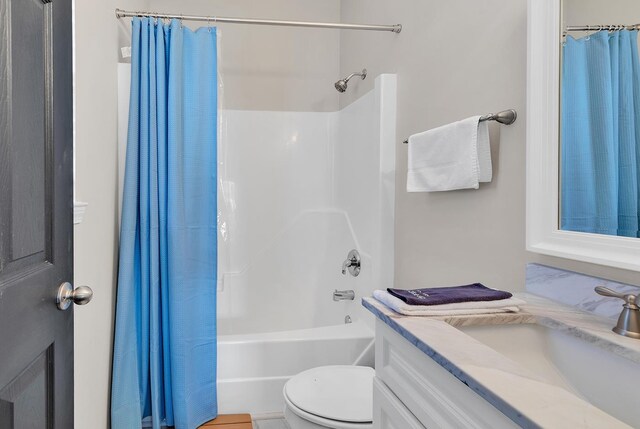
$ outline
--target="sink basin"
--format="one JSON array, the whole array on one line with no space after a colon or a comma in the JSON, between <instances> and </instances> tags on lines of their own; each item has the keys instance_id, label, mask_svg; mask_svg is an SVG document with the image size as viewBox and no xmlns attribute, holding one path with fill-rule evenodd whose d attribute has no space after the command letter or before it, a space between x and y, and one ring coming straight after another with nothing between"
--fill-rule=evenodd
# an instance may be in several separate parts
<instances>
[{"instance_id":1,"label":"sink basin","mask_svg":"<svg viewBox=\"0 0 640 429\"><path fill-rule=\"evenodd\" d=\"M457 328L461 331L523 366L547 381L565 389L614 417L634 427L640 425L640 393L640 364L560 330L553 329L537 324L524 324L468 326Z\"/></svg>"}]
</instances>

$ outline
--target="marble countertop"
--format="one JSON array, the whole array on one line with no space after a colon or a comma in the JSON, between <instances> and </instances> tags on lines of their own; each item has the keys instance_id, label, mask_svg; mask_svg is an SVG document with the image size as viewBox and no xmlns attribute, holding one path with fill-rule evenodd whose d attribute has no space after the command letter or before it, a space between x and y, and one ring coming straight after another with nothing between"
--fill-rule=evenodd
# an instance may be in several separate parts
<instances>
[{"instance_id":1,"label":"marble countertop","mask_svg":"<svg viewBox=\"0 0 640 429\"><path fill-rule=\"evenodd\" d=\"M620 336L610 331L614 322L610 319L599 316L531 294L515 294L527 302L518 313L439 317L414 317L398 314L372 298L363 298L362 304L377 317L514 421L521 427L620 428L628 426L564 389L548 381L482 343L470 337L455 327L474 325L494 325L534 323L558 330L640 364L640 341Z\"/></svg>"}]
</instances>

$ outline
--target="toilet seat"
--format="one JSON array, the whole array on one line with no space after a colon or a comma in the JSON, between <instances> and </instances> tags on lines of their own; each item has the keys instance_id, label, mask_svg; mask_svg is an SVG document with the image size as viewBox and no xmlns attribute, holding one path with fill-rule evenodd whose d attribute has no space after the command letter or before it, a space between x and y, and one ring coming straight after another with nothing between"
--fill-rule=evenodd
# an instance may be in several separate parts
<instances>
[{"instance_id":1,"label":"toilet seat","mask_svg":"<svg viewBox=\"0 0 640 429\"><path fill-rule=\"evenodd\" d=\"M306 420L328 427L340 429L369 428L372 424L373 404L373 380L375 372L372 368L359 366L327 366L315 368L305 371L291 378L286 384L283 390L285 401L293 413Z\"/></svg>"}]
</instances>

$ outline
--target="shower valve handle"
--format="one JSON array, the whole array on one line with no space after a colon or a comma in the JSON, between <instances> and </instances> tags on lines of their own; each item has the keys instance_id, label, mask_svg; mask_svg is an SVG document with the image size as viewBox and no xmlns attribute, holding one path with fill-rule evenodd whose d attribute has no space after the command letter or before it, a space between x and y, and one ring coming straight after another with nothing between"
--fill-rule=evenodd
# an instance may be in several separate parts
<instances>
[{"instance_id":1,"label":"shower valve handle","mask_svg":"<svg viewBox=\"0 0 640 429\"><path fill-rule=\"evenodd\" d=\"M351 275L355 277L359 275L361 268L361 260L359 252L354 249L349 252L347 259L343 262L342 267L342 274L346 276L347 269Z\"/></svg>"}]
</instances>

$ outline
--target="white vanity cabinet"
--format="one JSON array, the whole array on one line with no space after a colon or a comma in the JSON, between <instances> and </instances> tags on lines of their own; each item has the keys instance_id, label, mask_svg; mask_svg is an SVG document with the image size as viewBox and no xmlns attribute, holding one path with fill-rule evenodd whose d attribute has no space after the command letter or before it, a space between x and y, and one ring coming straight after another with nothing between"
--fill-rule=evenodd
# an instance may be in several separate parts
<instances>
[{"instance_id":1,"label":"white vanity cabinet","mask_svg":"<svg viewBox=\"0 0 640 429\"><path fill-rule=\"evenodd\" d=\"M450 373L437 362L379 319L376 322L376 375L374 383L374 429L471 428L497 429L506 428L518 428L516 424L497 409Z\"/></svg>"},{"instance_id":2,"label":"white vanity cabinet","mask_svg":"<svg viewBox=\"0 0 640 429\"><path fill-rule=\"evenodd\" d=\"M374 397L373 402L374 410L373 419L375 428L398 429L423 429L425 428L389 388L377 377L374 378L373 393Z\"/></svg>"}]
</instances>

